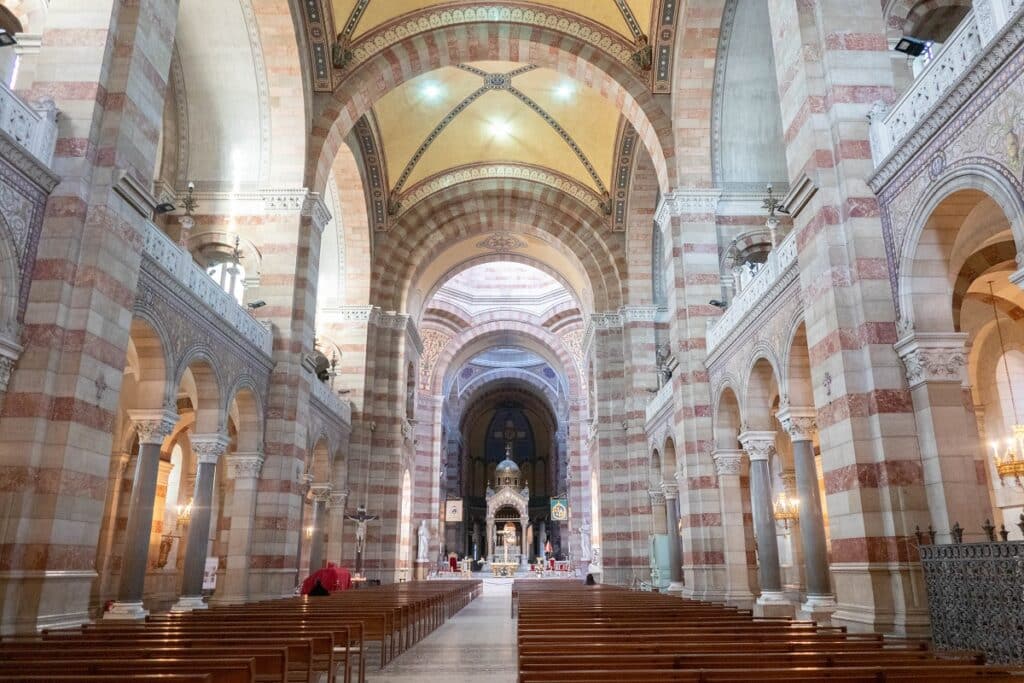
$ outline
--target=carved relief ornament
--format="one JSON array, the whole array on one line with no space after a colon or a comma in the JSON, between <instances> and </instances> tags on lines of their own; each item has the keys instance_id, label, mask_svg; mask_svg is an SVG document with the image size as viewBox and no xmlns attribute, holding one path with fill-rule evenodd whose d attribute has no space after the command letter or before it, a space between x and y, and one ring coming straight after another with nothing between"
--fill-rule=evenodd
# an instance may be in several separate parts
<instances>
[{"instance_id":1,"label":"carved relief ornament","mask_svg":"<svg viewBox=\"0 0 1024 683\"><path fill-rule=\"evenodd\" d=\"M739 440L747 454L751 462L760 461L767 461L771 455L775 453L775 431L745 431L739 435Z\"/></svg>"},{"instance_id":2,"label":"carved relief ornament","mask_svg":"<svg viewBox=\"0 0 1024 683\"><path fill-rule=\"evenodd\" d=\"M967 338L967 334L927 334L917 333L896 343L895 348L904 364L909 387L913 388L927 382L962 382L966 359L964 344Z\"/></svg>"},{"instance_id":3,"label":"carved relief ornament","mask_svg":"<svg viewBox=\"0 0 1024 683\"><path fill-rule=\"evenodd\" d=\"M816 411L812 408L783 405L777 413L777 417L783 429L789 436L792 441L811 441L817 429L816 420Z\"/></svg>"},{"instance_id":4,"label":"carved relief ornament","mask_svg":"<svg viewBox=\"0 0 1024 683\"><path fill-rule=\"evenodd\" d=\"M711 454L715 464L716 472L719 476L737 476L741 474L743 451L739 450L717 450Z\"/></svg>"}]
</instances>

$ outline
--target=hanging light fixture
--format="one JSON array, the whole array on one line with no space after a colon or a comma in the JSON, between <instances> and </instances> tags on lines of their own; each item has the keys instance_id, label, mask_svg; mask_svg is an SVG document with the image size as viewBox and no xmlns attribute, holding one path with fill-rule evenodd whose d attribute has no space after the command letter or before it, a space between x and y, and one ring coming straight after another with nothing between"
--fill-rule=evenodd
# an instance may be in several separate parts
<instances>
[{"instance_id":1,"label":"hanging light fixture","mask_svg":"<svg viewBox=\"0 0 1024 683\"><path fill-rule=\"evenodd\" d=\"M187 525L190 521L193 505L193 499L190 498L186 505L177 505L178 525Z\"/></svg>"},{"instance_id":2,"label":"hanging light fixture","mask_svg":"<svg viewBox=\"0 0 1024 683\"><path fill-rule=\"evenodd\" d=\"M1012 436L1007 438L1002 442L995 440L991 441L992 455L997 472L1004 485L1009 481L1015 483L1020 487L1024 473L1024 424L1020 424L1013 387L1013 382L1009 372L1005 346L995 302L993 286L991 279L988 283L990 294L990 301L1002 355L1003 367L1007 382L1013 416L1013 423L1011 427ZM1001 444L1005 444L1005 449L1000 451Z\"/></svg>"},{"instance_id":3,"label":"hanging light fixture","mask_svg":"<svg viewBox=\"0 0 1024 683\"><path fill-rule=\"evenodd\" d=\"M799 520L800 508L800 502L798 498L789 495L784 491L778 495L773 505L775 521L782 521L787 530L791 522Z\"/></svg>"}]
</instances>

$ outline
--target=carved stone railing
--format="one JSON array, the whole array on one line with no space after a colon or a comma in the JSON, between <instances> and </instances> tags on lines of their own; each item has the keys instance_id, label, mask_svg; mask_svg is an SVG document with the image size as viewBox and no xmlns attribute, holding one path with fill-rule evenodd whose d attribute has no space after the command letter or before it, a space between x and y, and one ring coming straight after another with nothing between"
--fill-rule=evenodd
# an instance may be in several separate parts
<instances>
[{"instance_id":1,"label":"carved stone railing","mask_svg":"<svg viewBox=\"0 0 1024 683\"><path fill-rule=\"evenodd\" d=\"M57 137L57 109L51 100L42 101L37 105L30 105L24 101L4 84L0 82L0 129L48 168L52 163Z\"/></svg>"},{"instance_id":2,"label":"carved stone railing","mask_svg":"<svg viewBox=\"0 0 1024 683\"><path fill-rule=\"evenodd\" d=\"M938 545L920 545L919 550L926 583L933 641L937 649L983 651L989 661L996 663L1024 662L1024 541Z\"/></svg>"},{"instance_id":3,"label":"carved stone railing","mask_svg":"<svg viewBox=\"0 0 1024 683\"><path fill-rule=\"evenodd\" d=\"M144 237L144 254L152 260L200 300L217 316L267 355L271 355L273 338L272 332L252 316L250 312L238 303L236 299L221 288L193 259L192 255L172 240L154 224L147 222Z\"/></svg>"},{"instance_id":4,"label":"carved stone railing","mask_svg":"<svg viewBox=\"0 0 1024 683\"><path fill-rule=\"evenodd\" d=\"M656 418L666 405L671 402L672 396L672 382L669 381L665 383L648 403L646 407L645 416L646 423L649 423Z\"/></svg>"},{"instance_id":5,"label":"carved stone railing","mask_svg":"<svg viewBox=\"0 0 1024 683\"><path fill-rule=\"evenodd\" d=\"M334 414L338 416L347 424L351 424L351 403L342 399L332 390L328 383L314 379L312 383L312 392L313 398Z\"/></svg>"},{"instance_id":6,"label":"carved stone railing","mask_svg":"<svg viewBox=\"0 0 1024 683\"><path fill-rule=\"evenodd\" d=\"M708 356L750 312L788 270L796 264L797 252L796 234L793 230L769 255L765 263L757 273L734 298L722 316L709 322L706 334Z\"/></svg>"}]
</instances>

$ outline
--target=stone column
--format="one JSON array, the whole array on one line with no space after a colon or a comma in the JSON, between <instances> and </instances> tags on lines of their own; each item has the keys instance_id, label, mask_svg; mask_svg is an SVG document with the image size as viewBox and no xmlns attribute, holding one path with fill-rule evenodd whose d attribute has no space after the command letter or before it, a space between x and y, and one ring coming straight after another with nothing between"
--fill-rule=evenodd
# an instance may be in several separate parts
<instances>
[{"instance_id":1,"label":"stone column","mask_svg":"<svg viewBox=\"0 0 1024 683\"><path fill-rule=\"evenodd\" d=\"M494 551L495 536L494 535L494 519L488 519L486 524L487 538L487 550L486 561L490 562L492 558Z\"/></svg>"},{"instance_id":2,"label":"stone column","mask_svg":"<svg viewBox=\"0 0 1024 683\"><path fill-rule=\"evenodd\" d=\"M332 488L330 484L313 484L310 489L313 497L311 526L312 532L310 543L309 570L310 574L322 568L324 560L324 529L326 521L326 512Z\"/></svg>"},{"instance_id":3,"label":"stone column","mask_svg":"<svg viewBox=\"0 0 1024 683\"><path fill-rule=\"evenodd\" d=\"M546 521L542 519L539 524L539 535L540 539L539 544L539 556L546 559L545 549L546 547L547 536Z\"/></svg>"},{"instance_id":4,"label":"stone column","mask_svg":"<svg viewBox=\"0 0 1024 683\"><path fill-rule=\"evenodd\" d=\"M529 518L525 516L520 519L522 529L520 542L521 546L521 551L520 566L524 567L527 562L528 549L527 542L527 530L529 523Z\"/></svg>"},{"instance_id":5,"label":"stone column","mask_svg":"<svg viewBox=\"0 0 1024 683\"><path fill-rule=\"evenodd\" d=\"M791 439L796 477L796 493L799 501L800 527L806 591L806 598L801 608L801 617L821 621L827 620L837 606L832 590L828 563L825 527L813 447L813 437L816 430L816 411L812 408L785 406L776 414L782 426Z\"/></svg>"},{"instance_id":6,"label":"stone column","mask_svg":"<svg viewBox=\"0 0 1024 683\"><path fill-rule=\"evenodd\" d=\"M752 512L758 551L758 565L761 593L755 604L762 616L777 616L780 612L792 614L794 610L782 591L776 529L771 496L771 483L768 459L775 450L775 431L745 431L738 436L750 460L750 484Z\"/></svg>"},{"instance_id":7,"label":"stone column","mask_svg":"<svg viewBox=\"0 0 1024 683\"><path fill-rule=\"evenodd\" d=\"M683 589L683 583L678 505L678 498L679 490L676 483L664 482L662 486L665 501L666 523L669 545L670 583L668 590L671 593L681 593Z\"/></svg>"},{"instance_id":8,"label":"stone column","mask_svg":"<svg viewBox=\"0 0 1024 683\"><path fill-rule=\"evenodd\" d=\"M236 604L246 602L249 598L249 574L257 490L264 457L260 452L237 452L226 455L227 473L234 484L228 509L230 524L226 564L222 586L210 600L216 604Z\"/></svg>"},{"instance_id":9,"label":"stone column","mask_svg":"<svg viewBox=\"0 0 1024 683\"><path fill-rule=\"evenodd\" d=\"M326 556L327 561L342 564L344 550L343 546L345 513L349 492L348 488L338 492L332 492L328 505Z\"/></svg>"},{"instance_id":10,"label":"stone column","mask_svg":"<svg viewBox=\"0 0 1024 683\"><path fill-rule=\"evenodd\" d=\"M966 408L963 384L966 361L964 350L967 333L916 333L912 331L894 345L904 364L915 415L925 491L932 524L938 535L938 543L948 543L953 541L949 531L957 522L965 530L964 537L965 542L985 540L981 530L984 519L992 517L985 475L984 452L978 440L976 419Z\"/></svg>"},{"instance_id":11,"label":"stone column","mask_svg":"<svg viewBox=\"0 0 1024 683\"><path fill-rule=\"evenodd\" d=\"M216 465L228 446L229 441L227 436L223 434L193 435L191 442L197 463L191 518L188 530L188 537L184 564L181 597L171 609L176 612L207 608L202 595L205 565L209 547L209 537L213 491L216 475Z\"/></svg>"},{"instance_id":12,"label":"stone column","mask_svg":"<svg viewBox=\"0 0 1024 683\"><path fill-rule=\"evenodd\" d=\"M130 499L121 572L116 602L103 617L111 619L143 619L148 613L142 606L156 488L159 471L161 445L166 437L171 433L178 419L177 413L169 409L147 411L129 411L129 417L135 425L139 441L139 451Z\"/></svg>"},{"instance_id":13,"label":"stone column","mask_svg":"<svg viewBox=\"0 0 1024 683\"><path fill-rule=\"evenodd\" d=\"M736 449L716 449L712 454L717 474L722 518L724 557L726 575L725 602L747 610L751 607L754 599L750 589L746 541L746 532L743 517L743 504L740 477L742 466L743 451Z\"/></svg>"}]
</instances>

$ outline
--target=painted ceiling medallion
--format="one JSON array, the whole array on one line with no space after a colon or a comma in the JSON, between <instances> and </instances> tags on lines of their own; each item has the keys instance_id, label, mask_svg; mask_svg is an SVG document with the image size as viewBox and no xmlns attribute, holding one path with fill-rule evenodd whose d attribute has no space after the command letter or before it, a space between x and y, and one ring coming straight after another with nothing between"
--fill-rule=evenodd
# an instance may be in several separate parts
<instances>
[{"instance_id":1,"label":"painted ceiling medallion","mask_svg":"<svg viewBox=\"0 0 1024 683\"><path fill-rule=\"evenodd\" d=\"M514 251L525 248L529 245L508 232L496 232L489 235L483 240L477 243L477 248L485 249L491 251L502 253Z\"/></svg>"}]
</instances>

